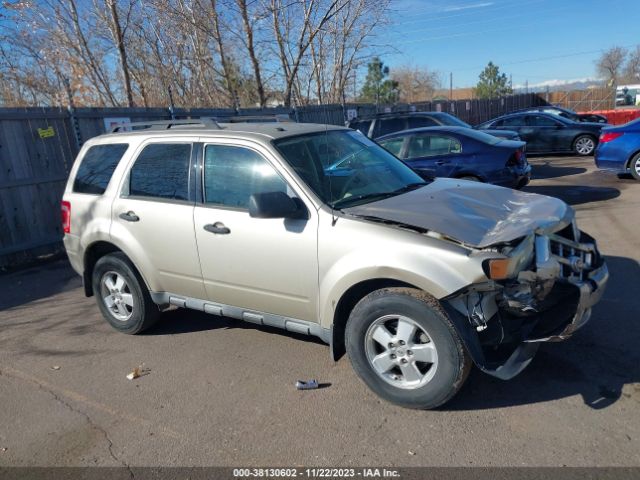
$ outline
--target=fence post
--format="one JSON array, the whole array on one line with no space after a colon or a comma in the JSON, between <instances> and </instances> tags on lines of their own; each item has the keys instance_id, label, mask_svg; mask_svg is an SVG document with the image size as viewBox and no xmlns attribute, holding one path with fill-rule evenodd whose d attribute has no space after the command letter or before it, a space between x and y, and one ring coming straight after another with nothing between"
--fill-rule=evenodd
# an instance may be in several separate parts
<instances>
[{"instance_id":1,"label":"fence post","mask_svg":"<svg viewBox=\"0 0 640 480\"><path fill-rule=\"evenodd\" d=\"M73 130L77 150L80 150L82 143L82 138L78 120L75 114L75 109L73 101L73 97L70 85L68 78L64 77L63 81L68 99L68 114L69 112L71 126Z\"/></svg>"}]
</instances>

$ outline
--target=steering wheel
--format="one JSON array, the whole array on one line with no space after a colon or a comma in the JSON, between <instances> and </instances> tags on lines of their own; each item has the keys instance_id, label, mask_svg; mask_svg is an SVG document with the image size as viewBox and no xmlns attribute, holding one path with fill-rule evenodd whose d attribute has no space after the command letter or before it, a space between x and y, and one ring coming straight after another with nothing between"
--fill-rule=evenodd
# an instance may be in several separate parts
<instances>
[{"instance_id":1,"label":"steering wheel","mask_svg":"<svg viewBox=\"0 0 640 480\"><path fill-rule=\"evenodd\" d=\"M362 183L362 175L360 170L354 170L355 173L347 180L340 193L339 199L343 199L353 186L358 183Z\"/></svg>"}]
</instances>

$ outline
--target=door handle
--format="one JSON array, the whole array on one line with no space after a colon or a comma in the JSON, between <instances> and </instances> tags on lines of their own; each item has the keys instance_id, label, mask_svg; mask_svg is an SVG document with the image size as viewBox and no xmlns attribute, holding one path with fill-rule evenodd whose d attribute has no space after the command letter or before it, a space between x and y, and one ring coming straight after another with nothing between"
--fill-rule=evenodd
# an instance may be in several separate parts
<instances>
[{"instance_id":1,"label":"door handle","mask_svg":"<svg viewBox=\"0 0 640 480\"><path fill-rule=\"evenodd\" d=\"M436 161L435 164L439 166L449 163L449 161L443 160L441 161Z\"/></svg>"},{"instance_id":2,"label":"door handle","mask_svg":"<svg viewBox=\"0 0 640 480\"><path fill-rule=\"evenodd\" d=\"M204 229L205 230L211 233L218 234L228 234L230 233L230 229L220 222L217 222L213 224L208 224L203 227Z\"/></svg>"},{"instance_id":3,"label":"door handle","mask_svg":"<svg viewBox=\"0 0 640 480\"><path fill-rule=\"evenodd\" d=\"M124 213L119 214L119 218L131 222L136 222L140 220L140 219L133 211L129 211Z\"/></svg>"}]
</instances>

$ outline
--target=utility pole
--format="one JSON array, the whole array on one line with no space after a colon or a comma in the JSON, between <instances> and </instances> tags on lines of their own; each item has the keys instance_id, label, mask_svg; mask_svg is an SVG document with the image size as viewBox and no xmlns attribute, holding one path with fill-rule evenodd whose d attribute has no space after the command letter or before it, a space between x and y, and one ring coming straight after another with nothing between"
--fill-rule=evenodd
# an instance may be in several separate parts
<instances>
[{"instance_id":1,"label":"utility pole","mask_svg":"<svg viewBox=\"0 0 640 480\"><path fill-rule=\"evenodd\" d=\"M449 100L452 100L453 94L453 75L451 71L450 74L450 93Z\"/></svg>"},{"instance_id":2,"label":"utility pole","mask_svg":"<svg viewBox=\"0 0 640 480\"><path fill-rule=\"evenodd\" d=\"M528 79L526 79L525 84L525 90L528 95L529 92L529 88Z\"/></svg>"},{"instance_id":3,"label":"utility pole","mask_svg":"<svg viewBox=\"0 0 640 480\"><path fill-rule=\"evenodd\" d=\"M510 74L510 78L509 82L510 84L510 88L513 94L513 85L512 74Z\"/></svg>"}]
</instances>

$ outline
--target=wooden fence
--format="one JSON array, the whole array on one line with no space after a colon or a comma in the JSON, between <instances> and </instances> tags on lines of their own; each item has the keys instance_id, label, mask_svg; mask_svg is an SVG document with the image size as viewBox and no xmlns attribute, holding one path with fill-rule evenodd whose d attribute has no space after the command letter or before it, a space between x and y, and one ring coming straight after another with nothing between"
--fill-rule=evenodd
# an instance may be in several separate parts
<instances>
[{"instance_id":1,"label":"wooden fence","mask_svg":"<svg viewBox=\"0 0 640 480\"><path fill-rule=\"evenodd\" d=\"M35 259L62 251L61 239L60 202L65 183L76 155L83 142L105 132L105 118L127 118L132 121L168 120L172 114L166 109L124 109L90 108L76 109L71 112L66 109L48 108L0 109L0 270L31 262ZM243 109L238 112L227 109L176 109L173 113L176 118L216 117L223 121L230 116L277 114L288 114L296 122L344 125L347 115L355 113L359 117L387 111L395 112L410 111L447 111L474 125L514 109L543 104L543 100L533 93L492 100L470 100L425 102L413 105L378 106L367 104L327 105L306 106L293 109L278 108L270 109Z\"/></svg>"}]
</instances>

